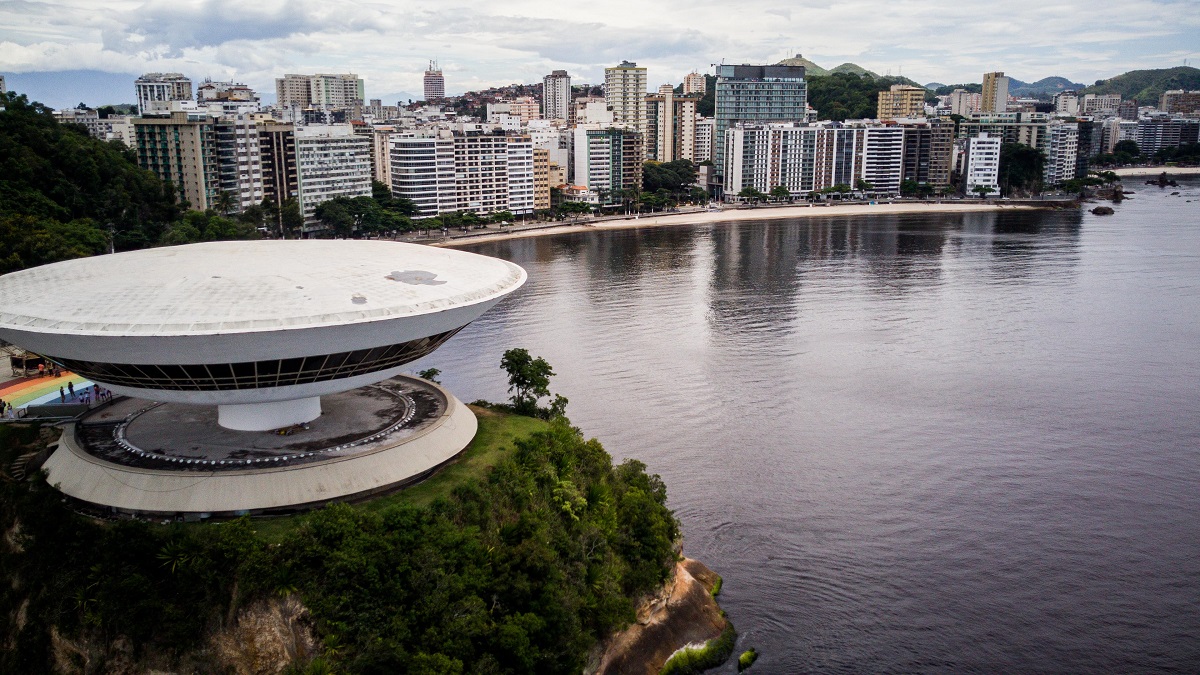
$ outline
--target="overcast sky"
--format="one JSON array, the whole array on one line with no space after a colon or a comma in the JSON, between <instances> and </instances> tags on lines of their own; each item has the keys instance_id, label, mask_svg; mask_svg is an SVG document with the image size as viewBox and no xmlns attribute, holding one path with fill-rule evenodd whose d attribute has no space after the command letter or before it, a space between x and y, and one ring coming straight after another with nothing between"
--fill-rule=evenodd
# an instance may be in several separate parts
<instances>
[{"instance_id":1,"label":"overcast sky","mask_svg":"<svg viewBox=\"0 0 1200 675\"><path fill-rule=\"evenodd\" d=\"M690 70L710 71L711 63L771 63L798 52L827 68L850 60L878 73L900 73L920 82L979 82L984 71L999 70L1027 82L1054 74L1087 83L1132 69L1200 65L1200 0L1129 0L1114 4L1092 0L675 0L600 0L589 2L547 2L540 0L418 2L411 0L0 0L0 74L91 69L119 73L179 71L193 78L235 79L273 96L273 80L284 73L353 72L365 78L368 98L401 91L420 93L426 62L437 58L445 74L448 93L516 82L534 82L553 69L567 69L577 82L600 82L604 68L627 58L649 68L649 87L678 82Z\"/></svg>"}]
</instances>

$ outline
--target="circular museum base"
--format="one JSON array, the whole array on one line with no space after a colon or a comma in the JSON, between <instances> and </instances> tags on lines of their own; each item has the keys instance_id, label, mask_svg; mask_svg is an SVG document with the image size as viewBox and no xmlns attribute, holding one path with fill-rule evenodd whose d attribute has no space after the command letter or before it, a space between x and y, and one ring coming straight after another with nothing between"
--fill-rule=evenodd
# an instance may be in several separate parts
<instances>
[{"instance_id":1,"label":"circular museum base","mask_svg":"<svg viewBox=\"0 0 1200 675\"><path fill-rule=\"evenodd\" d=\"M374 385L321 398L322 414L310 422L272 431L235 431L219 425L216 407L151 402L127 397L93 411L65 430L58 447L45 463L50 483L72 498L111 514L205 517L287 513L319 506L332 501L350 501L394 490L424 478L460 454L474 437L478 422L466 406L440 387L417 378L397 377Z\"/></svg>"}]
</instances>

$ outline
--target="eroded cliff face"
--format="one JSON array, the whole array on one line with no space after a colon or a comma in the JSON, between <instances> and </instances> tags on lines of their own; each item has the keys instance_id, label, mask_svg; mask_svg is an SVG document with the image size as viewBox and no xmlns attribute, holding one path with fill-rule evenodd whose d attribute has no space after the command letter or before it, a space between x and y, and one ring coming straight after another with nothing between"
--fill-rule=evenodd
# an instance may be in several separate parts
<instances>
[{"instance_id":1,"label":"eroded cliff face","mask_svg":"<svg viewBox=\"0 0 1200 675\"><path fill-rule=\"evenodd\" d=\"M225 672L240 675L279 675L292 663L304 663L315 655L318 645L309 611L295 595L259 601L238 610L230 623L212 632L205 646L194 651L171 657L161 654L146 654L136 657L129 641L121 636L105 643L94 636L63 636L55 626L51 628L52 651L54 672L64 675L92 675L99 672L108 675L169 675L199 672Z\"/></svg>"},{"instance_id":2,"label":"eroded cliff face","mask_svg":"<svg viewBox=\"0 0 1200 675\"><path fill-rule=\"evenodd\" d=\"M673 579L664 586L660 593L648 599L639 607L637 622L603 642L601 654L588 671L589 675L656 675L674 652L689 644L702 643L720 636L727 622L711 592L718 577L714 572L698 561L685 558L676 565Z\"/></svg>"}]
</instances>

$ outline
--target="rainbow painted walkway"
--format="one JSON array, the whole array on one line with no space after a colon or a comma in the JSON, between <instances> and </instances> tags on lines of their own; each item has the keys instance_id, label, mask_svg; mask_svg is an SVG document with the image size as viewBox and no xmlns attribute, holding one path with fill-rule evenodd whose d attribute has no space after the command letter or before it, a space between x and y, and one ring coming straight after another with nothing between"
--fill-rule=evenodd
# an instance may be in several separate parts
<instances>
[{"instance_id":1,"label":"rainbow painted walkway","mask_svg":"<svg viewBox=\"0 0 1200 675\"><path fill-rule=\"evenodd\" d=\"M0 385L0 398L17 409L32 405L59 403L61 399L59 390L60 386L65 390L69 383L73 383L75 390L79 392L92 385L91 381L69 372L64 372L58 377L31 377L14 380Z\"/></svg>"}]
</instances>

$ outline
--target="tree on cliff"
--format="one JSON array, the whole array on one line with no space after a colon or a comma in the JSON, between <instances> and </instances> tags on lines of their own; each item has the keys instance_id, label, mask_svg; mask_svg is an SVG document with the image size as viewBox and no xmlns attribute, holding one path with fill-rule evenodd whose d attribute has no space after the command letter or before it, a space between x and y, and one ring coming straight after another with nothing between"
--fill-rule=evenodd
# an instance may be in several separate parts
<instances>
[{"instance_id":1,"label":"tree on cliff","mask_svg":"<svg viewBox=\"0 0 1200 675\"><path fill-rule=\"evenodd\" d=\"M563 415L568 401L562 395L556 395L548 408L539 407L538 403L541 398L550 396L549 382L554 373L549 363L541 357L533 358L525 348L514 348L506 351L502 357L501 366L507 373L509 378L509 392L513 393L511 398L513 411L519 414L551 418Z\"/></svg>"}]
</instances>

